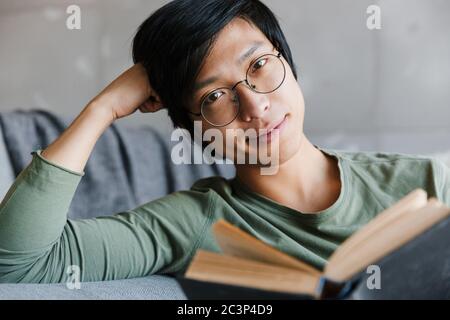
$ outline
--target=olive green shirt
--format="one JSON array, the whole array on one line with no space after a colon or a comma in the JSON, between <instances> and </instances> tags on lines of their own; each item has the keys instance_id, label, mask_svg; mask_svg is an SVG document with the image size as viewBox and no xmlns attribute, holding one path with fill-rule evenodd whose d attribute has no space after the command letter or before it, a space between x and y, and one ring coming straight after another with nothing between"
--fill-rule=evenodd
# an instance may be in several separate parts
<instances>
[{"instance_id":1,"label":"olive green shirt","mask_svg":"<svg viewBox=\"0 0 450 320\"><path fill-rule=\"evenodd\" d=\"M325 210L314 214L299 212L249 190L235 178L229 180L219 177L208 178L197 181L190 190L176 192L142 205L132 210L90 219L67 219L67 212L77 187L84 174L71 171L48 161L40 155L40 150L33 152L33 160L19 175L0 205L0 282L66 282L70 274L68 268L75 265L80 269L81 281L96 281L138 277L156 273L165 274L179 274L184 272L198 248L221 252L212 235L211 225L222 217L271 245L320 269L324 267L327 259L342 242L382 211L416 188L421 188L450 206L450 170L442 162L425 156L387 153L363 152L347 152L318 148L324 152L337 158L340 172L341 192L336 202Z\"/></svg>"}]
</instances>

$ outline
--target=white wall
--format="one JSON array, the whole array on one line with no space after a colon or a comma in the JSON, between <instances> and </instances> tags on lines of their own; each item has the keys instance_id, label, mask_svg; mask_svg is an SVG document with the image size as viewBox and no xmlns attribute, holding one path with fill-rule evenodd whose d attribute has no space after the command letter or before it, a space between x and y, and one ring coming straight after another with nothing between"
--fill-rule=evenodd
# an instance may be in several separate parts
<instances>
[{"instance_id":1,"label":"white wall","mask_svg":"<svg viewBox=\"0 0 450 320\"><path fill-rule=\"evenodd\" d=\"M450 149L450 2L443 0L277 0L265 0L280 19L293 51L306 101L305 130L313 142L322 146L358 150L378 150L414 153L438 152ZM137 26L153 11L167 1L119 0L98 1L90 0L69 1L65 0L0 0L0 111L18 109L43 108L74 117L93 96L131 64L131 42ZM172 127L164 111L156 115L138 114L120 121L125 125L149 124L167 132ZM68 30L65 25L66 16L65 9L70 4L80 5L82 12L82 30ZM366 28L366 7L371 4L378 4L382 11L382 29L371 31Z\"/></svg>"}]
</instances>

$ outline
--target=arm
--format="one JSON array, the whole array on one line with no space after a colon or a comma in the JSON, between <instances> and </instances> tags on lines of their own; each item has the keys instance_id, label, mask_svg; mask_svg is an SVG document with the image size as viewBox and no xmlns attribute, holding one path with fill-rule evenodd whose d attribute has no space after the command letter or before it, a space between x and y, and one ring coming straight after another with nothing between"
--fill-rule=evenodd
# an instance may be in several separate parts
<instances>
[{"instance_id":1,"label":"arm","mask_svg":"<svg viewBox=\"0 0 450 320\"><path fill-rule=\"evenodd\" d=\"M148 220L135 218L132 223L123 223L126 219L130 219L136 213L128 213L115 217L110 228L105 228L108 224L108 220L94 219L90 222L67 221L67 211L77 186L83 174L82 171L97 140L112 121L128 115L139 109L143 112L154 112L162 106L157 102L146 102L152 91L148 83L144 69L140 65L135 65L120 76L107 87L85 107L81 113L59 138L40 154L35 154L29 166L21 172L0 205L0 281L52 282L61 281L64 274L64 266L72 264L84 265L89 260L94 260L95 252L106 260L110 257L114 258L114 250L105 246L114 242L116 233L127 244L131 246L142 242L145 232L148 241L158 239L165 235L152 232L147 226L156 223L154 216L148 215ZM110 272L99 272L93 261L89 261L92 279L102 280L111 276ZM155 270L148 267L153 256L150 251L146 263L147 267L140 270ZM109 243L107 237L114 238ZM96 237L96 242L89 242ZM152 242L146 244L151 246Z\"/></svg>"},{"instance_id":2,"label":"arm","mask_svg":"<svg viewBox=\"0 0 450 320\"><path fill-rule=\"evenodd\" d=\"M55 165L35 154L30 165L21 173L7 197L0 207L0 282L50 283L57 282L66 282L69 278L68 268L73 265L79 268L80 281L95 281L119 279L143 276L155 273L177 273L185 268L200 244L210 223L213 203L210 192L189 191L177 192L145 204L135 209L107 216L90 219L67 220L66 215L72 196L81 177L79 174Z\"/></svg>"},{"instance_id":3,"label":"arm","mask_svg":"<svg viewBox=\"0 0 450 320\"><path fill-rule=\"evenodd\" d=\"M137 64L126 71L116 79L88 104L68 128L64 131L60 137L56 140L42 152L42 156L46 159L65 168L79 172L83 170L96 142L104 131L116 120L127 116L133 113L138 109L142 112L153 112L159 110L163 106L158 102L150 102L149 98L155 95L148 82L145 70L141 65Z\"/></svg>"}]
</instances>

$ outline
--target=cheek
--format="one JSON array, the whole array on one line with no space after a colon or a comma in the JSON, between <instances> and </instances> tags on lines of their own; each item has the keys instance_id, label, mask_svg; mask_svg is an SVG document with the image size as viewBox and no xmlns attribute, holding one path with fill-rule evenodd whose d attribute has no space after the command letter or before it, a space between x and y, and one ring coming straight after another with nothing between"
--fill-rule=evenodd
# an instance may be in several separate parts
<instances>
[{"instance_id":1,"label":"cheek","mask_svg":"<svg viewBox=\"0 0 450 320\"><path fill-rule=\"evenodd\" d=\"M293 99L297 100L299 98L297 97L302 97L303 101L303 97L301 89L299 84L292 73L291 69L288 69L287 72L286 76L285 83L286 84L285 89Z\"/></svg>"},{"instance_id":2,"label":"cheek","mask_svg":"<svg viewBox=\"0 0 450 320\"><path fill-rule=\"evenodd\" d=\"M286 78L282 86L275 92L276 94L274 97L273 103L282 107L288 112L297 114L303 112L304 104L303 95L299 85L293 75L289 72L286 76Z\"/></svg>"},{"instance_id":3,"label":"cheek","mask_svg":"<svg viewBox=\"0 0 450 320\"><path fill-rule=\"evenodd\" d=\"M290 121L288 126L282 138L283 143L289 141L287 146L289 149L289 144L293 142L292 137L302 136L298 132L303 130L304 110L305 109L303 96L302 91L299 84L293 75L289 68L286 75L285 81L281 87L280 94L278 97L278 102L280 107L284 107L286 112L290 113Z\"/></svg>"},{"instance_id":4,"label":"cheek","mask_svg":"<svg viewBox=\"0 0 450 320\"><path fill-rule=\"evenodd\" d=\"M296 109L300 109L303 110L304 106L304 99L302 91L300 85L295 78L290 68L287 71L286 80L285 80L287 84L285 89L289 91L289 96L293 104L295 105Z\"/></svg>"}]
</instances>

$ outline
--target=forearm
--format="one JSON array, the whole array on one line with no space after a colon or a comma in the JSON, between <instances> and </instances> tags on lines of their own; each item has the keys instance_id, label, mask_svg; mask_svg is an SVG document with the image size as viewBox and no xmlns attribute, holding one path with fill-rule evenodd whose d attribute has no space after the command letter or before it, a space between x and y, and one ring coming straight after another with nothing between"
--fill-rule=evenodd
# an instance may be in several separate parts
<instances>
[{"instance_id":1,"label":"forearm","mask_svg":"<svg viewBox=\"0 0 450 320\"><path fill-rule=\"evenodd\" d=\"M0 206L0 248L14 250L30 250L48 245L60 235L66 222L68 209L87 161L99 137L112 122L112 118L105 98L97 98L88 104L67 129L49 146L41 154L42 160L36 159L36 155L31 163L21 173L8 192ZM61 167L62 170L44 162L46 161Z\"/></svg>"},{"instance_id":2,"label":"forearm","mask_svg":"<svg viewBox=\"0 0 450 320\"><path fill-rule=\"evenodd\" d=\"M105 130L110 126L113 121L113 117L111 112L108 108L106 98L98 98L89 103L66 130L52 143L46 149L42 151L41 155L46 159L65 168L78 172L82 172L97 141Z\"/></svg>"}]
</instances>

